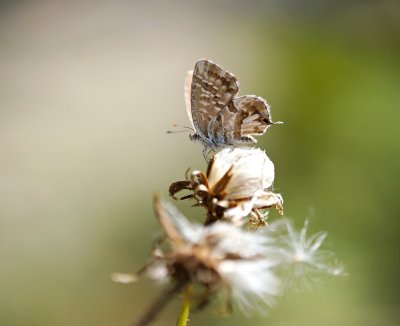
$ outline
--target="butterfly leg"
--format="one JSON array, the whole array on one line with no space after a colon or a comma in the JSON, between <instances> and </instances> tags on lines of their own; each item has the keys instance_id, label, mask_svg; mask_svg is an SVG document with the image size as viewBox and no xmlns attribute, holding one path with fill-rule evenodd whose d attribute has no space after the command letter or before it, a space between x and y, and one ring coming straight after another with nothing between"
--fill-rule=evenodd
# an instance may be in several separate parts
<instances>
[{"instance_id":1,"label":"butterfly leg","mask_svg":"<svg viewBox=\"0 0 400 326\"><path fill-rule=\"evenodd\" d=\"M204 158L207 163L209 163L212 158L213 157L215 152L214 149L210 148L206 146L204 146L202 153Z\"/></svg>"},{"instance_id":2,"label":"butterfly leg","mask_svg":"<svg viewBox=\"0 0 400 326\"><path fill-rule=\"evenodd\" d=\"M204 146L202 151L203 157L207 162L207 154L206 156L207 152L207 148L208 147Z\"/></svg>"}]
</instances>

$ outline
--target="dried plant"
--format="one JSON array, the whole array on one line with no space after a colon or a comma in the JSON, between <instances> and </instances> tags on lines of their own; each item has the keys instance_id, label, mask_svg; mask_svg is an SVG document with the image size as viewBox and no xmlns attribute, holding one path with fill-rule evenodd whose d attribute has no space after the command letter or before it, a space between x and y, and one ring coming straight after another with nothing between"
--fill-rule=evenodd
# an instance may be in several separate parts
<instances>
[{"instance_id":1,"label":"dried plant","mask_svg":"<svg viewBox=\"0 0 400 326\"><path fill-rule=\"evenodd\" d=\"M327 233L321 232L307 237L308 221L300 231L296 231L292 223L282 217L267 225L268 209L274 208L283 216L283 200L281 195L272 191L275 174L274 165L262 149L238 146L257 142L252 136L262 134L272 124L270 110L265 100L255 96L234 97L238 90L237 78L209 60L198 60L194 72L189 73L185 85L186 104L194 133L189 137L193 140L200 140L206 147L213 155L208 163L207 172L194 171L184 180L172 183L169 188L170 195L177 200L193 199L195 206L203 207L206 211L204 224L191 223L171 203L155 198L155 212L164 234L163 238L156 242L147 263L139 272L131 274L115 273L112 277L115 282L128 283L136 281L141 274L160 283L169 284L152 306L133 324L139 326L148 325L157 315L172 297L184 291L182 307L178 320L177 326L186 326L191 305L199 309L205 307L212 299L221 294L225 294L225 311L231 311L233 301L247 314L254 310L264 313L274 306L278 297L300 284L302 288L308 288L320 282L322 276L336 276L345 274L344 269L340 264L335 264L332 253L321 248ZM187 195L176 197L182 191L188 191Z\"/></svg>"}]
</instances>

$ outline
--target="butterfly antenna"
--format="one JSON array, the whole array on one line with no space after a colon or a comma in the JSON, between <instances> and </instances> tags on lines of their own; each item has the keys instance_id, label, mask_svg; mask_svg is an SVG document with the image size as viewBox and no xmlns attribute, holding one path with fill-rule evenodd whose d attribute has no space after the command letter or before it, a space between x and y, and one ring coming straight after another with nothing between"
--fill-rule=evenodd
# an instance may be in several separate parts
<instances>
[{"instance_id":1,"label":"butterfly antenna","mask_svg":"<svg viewBox=\"0 0 400 326\"><path fill-rule=\"evenodd\" d=\"M189 130L177 130L173 131L171 130L167 130L166 133L168 134L181 133L185 132L189 132Z\"/></svg>"},{"instance_id":2,"label":"butterfly antenna","mask_svg":"<svg viewBox=\"0 0 400 326\"><path fill-rule=\"evenodd\" d=\"M194 132L193 128L190 127L177 124L175 124L171 125L175 128L177 127L185 129L183 130L177 130L173 131L169 130L166 132L169 134L175 133L190 132Z\"/></svg>"},{"instance_id":3,"label":"butterfly antenna","mask_svg":"<svg viewBox=\"0 0 400 326\"><path fill-rule=\"evenodd\" d=\"M193 131L195 130L191 127L181 125L177 124L173 124L172 126L174 127L178 127L186 129L192 131Z\"/></svg>"}]
</instances>

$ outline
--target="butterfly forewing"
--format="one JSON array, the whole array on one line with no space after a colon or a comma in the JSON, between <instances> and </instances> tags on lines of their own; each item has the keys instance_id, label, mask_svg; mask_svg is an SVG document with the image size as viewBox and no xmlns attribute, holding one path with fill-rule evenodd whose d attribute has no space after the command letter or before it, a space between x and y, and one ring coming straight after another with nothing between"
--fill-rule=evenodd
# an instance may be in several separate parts
<instances>
[{"instance_id":1,"label":"butterfly forewing","mask_svg":"<svg viewBox=\"0 0 400 326\"><path fill-rule=\"evenodd\" d=\"M215 130L217 127L217 119L220 113L227 105L238 91L238 85L236 77L215 64L207 60L199 60L195 66L191 88L191 112L193 121L196 131L201 137L206 139L215 136Z\"/></svg>"},{"instance_id":2,"label":"butterfly forewing","mask_svg":"<svg viewBox=\"0 0 400 326\"><path fill-rule=\"evenodd\" d=\"M184 84L184 94L185 104L188 116L192 127L195 129L195 127L193 123L193 121L191 109L191 88L193 76L193 71L189 70L191 71L187 71Z\"/></svg>"}]
</instances>

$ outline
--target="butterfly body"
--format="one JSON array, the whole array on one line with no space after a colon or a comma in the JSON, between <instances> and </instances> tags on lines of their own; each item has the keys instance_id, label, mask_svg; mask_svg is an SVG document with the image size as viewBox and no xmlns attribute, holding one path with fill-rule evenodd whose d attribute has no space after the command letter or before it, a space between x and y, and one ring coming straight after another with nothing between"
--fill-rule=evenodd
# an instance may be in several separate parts
<instances>
[{"instance_id":1,"label":"butterfly body","mask_svg":"<svg viewBox=\"0 0 400 326\"><path fill-rule=\"evenodd\" d=\"M189 139L194 142L198 141L200 142L205 146L209 148L213 149L221 147L228 146L251 144L255 143L255 139L253 137L249 137L243 136L240 140L236 140L233 142L228 140L224 134L218 133L209 133L209 135L207 138L197 133L191 133L193 134L189 134Z\"/></svg>"},{"instance_id":2,"label":"butterfly body","mask_svg":"<svg viewBox=\"0 0 400 326\"><path fill-rule=\"evenodd\" d=\"M264 133L269 126L273 124L271 117L269 106L263 98L252 95L248 95L236 97L239 88L239 84L236 77L216 64L208 60L199 60L196 64L193 72L188 72L185 83L185 96L187 111L193 127L194 133L189 136L191 140L202 142L207 147L213 149L226 146L235 146L246 145L256 143L256 139L251 135L260 135Z\"/></svg>"}]
</instances>

